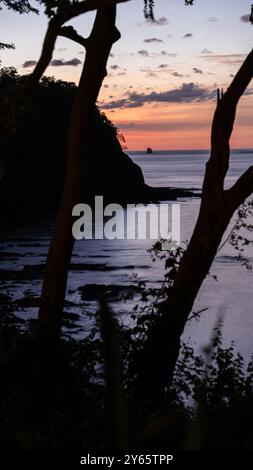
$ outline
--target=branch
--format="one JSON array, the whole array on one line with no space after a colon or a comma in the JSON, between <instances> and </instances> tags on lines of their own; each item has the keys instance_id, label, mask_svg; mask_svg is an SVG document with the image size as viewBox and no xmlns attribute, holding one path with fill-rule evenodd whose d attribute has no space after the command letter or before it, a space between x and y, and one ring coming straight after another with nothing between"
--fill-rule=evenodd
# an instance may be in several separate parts
<instances>
[{"instance_id":1,"label":"branch","mask_svg":"<svg viewBox=\"0 0 253 470\"><path fill-rule=\"evenodd\" d=\"M118 3L123 3L130 0L86 0L79 3L74 3L63 13L58 13L50 20L44 42L40 58L33 72L27 79L27 90L31 91L39 81L47 68L52 58L54 48L57 37L62 31L63 24L75 17L90 11L102 8L100 7L109 7L114 6ZM70 28L66 34L71 34L72 37L70 38L83 45L84 45L84 38L76 34L74 39L73 37L73 31L70 33ZM64 29L64 36L66 32L66 29ZM79 42L80 39L83 42Z\"/></svg>"},{"instance_id":2,"label":"branch","mask_svg":"<svg viewBox=\"0 0 253 470\"><path fill-rule=\"evenodd\" d=\"M52 18L49 22L47 31L44 40L41 55L32 73L27 77L26 86L27 91L31 92L38 83L45 71L51 61L55 45L55 43L61 27L61 23L58 18Z\"/></svg>"},{"instance_id":3,"label":"branch","mask_svg":"<svg viewBox=\"0 0 253 470\"><path fill-rule=\"evenodd\" d=\"M120 3L124 3L130 1L128 0L85 0L79 3L73 3L67 10L66 8L66 13L62 14L62 24L68 21L73 18L89 11L98 10L96 9L111 7L116 5Z\"/></svg>"},{"instance_id":4,"label":"branch","mask_svg":"<svg viewBox=\"0 0 253 470\"><path fill-rule=\"evenodd\" d=\"M236 108L239 100L245 91L253 76L253 49L245 60L228 89L218 100L212 126L211 145L211 156L207 165L207 169L204 182L204 188L210 195L210 191L213 193L219 191L223 191L225 177L229 167L230 148L229 143L233 128L236 112Z\"/></svg>"},{"instance_id":5,"label":"branch","mask_svg":"<svg viewBox=\"0 0 253 470\"><path fill-rule=\"evenodd\" d=\"M69 39L83 46L84 47L86 47L87 43L87 39L84 38L76 32L76 30L71 26L66 26L61 28L58 35Z\"/></svg>"},{"instance_id":6,"label":"branch","mask_svg":"<svg viewBox=\"0 0 253 470\"><path fill-rule=\"evenodd\" d=\"M253 190L253 166L250 166L237 181L232 188L226 191L226 193L229 199L229 202L234 206L234 210L235 210L252 194Z\"/></svg>"}]
</instances>

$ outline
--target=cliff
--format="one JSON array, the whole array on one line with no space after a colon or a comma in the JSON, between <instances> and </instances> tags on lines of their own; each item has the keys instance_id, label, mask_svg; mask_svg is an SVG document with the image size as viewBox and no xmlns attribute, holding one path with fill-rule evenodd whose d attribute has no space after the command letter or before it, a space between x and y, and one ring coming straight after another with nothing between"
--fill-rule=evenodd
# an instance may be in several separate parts
<instances>
[{"instance_id":1,"label":"cliff","mask_svg":"<svg viewBox=\"0 0 253 470\"><path fill-rule=\"evenodd\" d=\"M1 215L7 215L14 210L18 214L31 211L45 211L54 212L58 206L63 184L66 165L68 124L74 95L76 89L75 85L45 77L27 103L19 121L15 124L16 130L8 141L0 140L0 159L4 168L0 175L0 196L5 205L1 207ZM96 107L93 112L90 128L88 148L91 156L92 166L89 178L89 195L104 195L106 200L124 203L145 199L145 183L141 170L122 150L117 134L117 130ZM14 74L7 76L8 81L15 85L22 78ZM6 86L6 77L0 76L0 86Z\"/></svg>"}]
</instances>

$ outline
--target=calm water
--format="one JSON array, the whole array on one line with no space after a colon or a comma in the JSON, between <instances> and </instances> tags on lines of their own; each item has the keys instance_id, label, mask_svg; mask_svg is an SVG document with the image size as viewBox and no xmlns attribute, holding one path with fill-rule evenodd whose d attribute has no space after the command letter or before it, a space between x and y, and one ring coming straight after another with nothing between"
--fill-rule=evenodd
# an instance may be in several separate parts
<instances>
[{"instance_id":1,"label":"calm water","mask_svg":"<svg viewBox=\"0 0 253 470\"><path fill-rule=\"evenodd\" d=\"M96 310L96 302L90 297L85 299L79 288L87 284L124 286L135 285L136 281L135 276L153 285L159 285L163 278L163 266L160 262L153 263L147 250L154 242L150 240L88 240L76 242L72 263L80 265L70 272L68 287L69 312L80 314L77 333L82 336L89 325L85 312ZM209 340L212 328L216 323L218 314L222 312L224 316L223 334L226 343L233 339L237 347L247 359L253 352L251 338L253 329L252 288L253 274L238 264L236 260L236 252L227 244L219 253L212 267L212 273L219 277L217 282L210 276L205 282L195 303L195 309L208 308L198 323L196 321L188 323L184 336L185 340L190 338L197 348L201 347ZM161 152L151 155L146 155L140 152L130 154L132 159L141 166L147 183L153 186L170 186L186 188L201 188L205 166L208 156L208 152L182 153ZM2 269L22 269L27 265L41 265L45 260L51 231L50 227L44 225L19 230L11 234L5 234L5 240L0 244L1 264ZM0 292L9 294L15 299L21 299L28 296L38 296L41 288L41 279L30 281L8 281L0 283ZM189 239L198 213L199 199L186 199L181 201L181 240ZM253 162L253 152L232 152L231 165L225 186L229 187L242 172ZM120 303L114 300L111 304L114 310L126 322L135 300ZM22 308L16 313L22 318L33 318L36 314L37 308ZM253 260L253 255L249 250L248 257Z\"/></svg>"}]
</instances>

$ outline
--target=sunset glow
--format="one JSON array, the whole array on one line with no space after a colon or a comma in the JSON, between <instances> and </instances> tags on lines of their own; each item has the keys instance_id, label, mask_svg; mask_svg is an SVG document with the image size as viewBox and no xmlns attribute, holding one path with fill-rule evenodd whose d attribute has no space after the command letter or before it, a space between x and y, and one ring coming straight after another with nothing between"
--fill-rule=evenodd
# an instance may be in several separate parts
<instances>
[{"instance_id":1,"label":"sunset glow","mask_svg":"<svg viewBox=\"0 0 253 470\"><path fill-rule=\"evenodd\" d=\"M105 80L99 96L99 106L123 133L129 150L144 150L148 146L157 149L209 149L210 132L217 88L227 88L243 60L252 48L252 26L246 21L249 10L249 0L201 1L194 7L185 7L183 0L157 0L155 6L155 23L144 21L143 12L143 2L139 0L132 0L118 7L118 28L121 33L121 39L114 45L108 65L108 75ZM32 69L31 62L38 60L47 20L42 11L40 15L24 15L20 17L4 10L2 16L3 25L1 33L3 41L16 43L16 51L1 51L2 66L15 65L20 73L29 73ZM47 74L65 80L78 82L85 54L81 47L61 37L57 42L53 62L47 70ZM253 90L250 86L247 96L242 99L239 109L236 128L231 144L236 147L253 147L251 124L253 101L251 94ZM87 14L71 23L86 37L90 31L94 14Z\"/></svg>"}]
</instances>

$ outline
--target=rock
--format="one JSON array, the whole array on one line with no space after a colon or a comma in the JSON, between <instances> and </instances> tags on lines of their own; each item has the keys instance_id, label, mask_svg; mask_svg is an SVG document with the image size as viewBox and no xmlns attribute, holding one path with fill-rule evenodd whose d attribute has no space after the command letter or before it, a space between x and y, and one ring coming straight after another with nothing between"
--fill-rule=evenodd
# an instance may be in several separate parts
<instances>
[{"instance_id":1,"label":"rock","mask_svg":"<svg viewBox=\"0 0 253 470\"><path fill-rule=\"evenodd\" d=\"M106 296L107 300L111 300L115 301L118 300L122 300L122 297L127 297L132 296L140 291L140 287L133 285L124 286L116 285L92 284L88 284L77 288L81 295L81 299L85 301L94 301L100 299L101 295Z\"/></svg>"}]
</instances>

